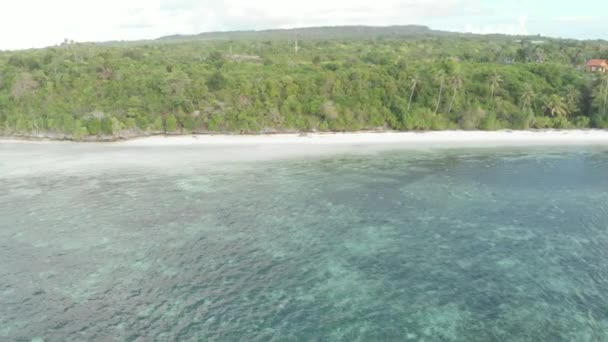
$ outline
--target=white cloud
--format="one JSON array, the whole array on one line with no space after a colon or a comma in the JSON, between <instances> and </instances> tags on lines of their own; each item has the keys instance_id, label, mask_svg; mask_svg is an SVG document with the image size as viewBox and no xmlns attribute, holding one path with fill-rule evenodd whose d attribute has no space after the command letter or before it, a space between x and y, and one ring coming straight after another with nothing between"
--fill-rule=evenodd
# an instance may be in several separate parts
<instances>
[{"instance_id":1,"label":"white cloud","mask_svg":"<svg viewBox=\"0 0 608 342\"><path fill-rule=\"evenodd\" d=\"M479 12L479 0L378 0L371 2L367 0L313 0L301 1L265 0L105 0L88 1L78 0L28 0L8 1L0 2L0 49L9 49L39 47L57 44L65 38L83 41L123 40L152 38L175 33L190 34L214 30L255 29L320 25L364 24L371 25L410 24L424 24L425 20L451 16L462 16Z\"/></svg>"},{"instance_id":2,"label":"white cloud","mask_svg":"<svg viewBox=\"0 0 608 342\"><path fill-rule=\"evenodd\" d=\"M488 34L493 34L500 33L498 34L521 35L529 35L528 26L528 15L521 15L516 21L509 23L500 23L489 25L482 25L466 24L464 31L469 33Z\"/></svg>"}]
</instances>

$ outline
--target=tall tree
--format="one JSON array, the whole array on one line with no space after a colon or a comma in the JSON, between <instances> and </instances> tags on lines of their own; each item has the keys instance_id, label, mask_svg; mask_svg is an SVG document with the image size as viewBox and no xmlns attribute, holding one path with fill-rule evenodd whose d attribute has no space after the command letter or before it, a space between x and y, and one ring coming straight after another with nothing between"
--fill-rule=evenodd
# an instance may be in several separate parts
<instances>
[{"instance_id":1,"label":"tall tree","mask_svg":"<svg viewBox=\"0 0 608 342\"><path fill-rule=\"evenodd\" d=\"M503 82L503 80L502 76L497 73L493 73L490 77L491 94L490 101L491 102L493 102L493 97L494 99L495 92L500 86Z\"/></svg>"},{"instance_id":2,"label":"tall tree","mask_svg":"<svg viewBox=\"0 0 608 342\"><path fill-rule=\"evenodd\" d=\"M522 112L525 112L526 109L528 109L532 108L533 103L536 98L536 95L532 86L528 84L526 84L524 88L524 90L521 96L520 97L520 101L522 108Z\"/></svg>"},{"instance_id":3,"label":"tall tree","mask_svg":"<svg viewBox=\"0 0 608 342\"><path fill-rule=\"evenodd\" d=\"M598 110L599 114L605 115L608 114L607 110L608 108L608 77L602 76L598 80L596 85L593 90L592 97L593 95L593 103L594 107Z\"/></svg>"},{"instance_id":4,"label":"tall tree","mask_svg":"<svg viewBox=\"0 0 608 342\"><path fill-rule=\"evenodd\" d=\"M439 91L438 97L435 110L436 115L439 111L440 106L444 88L446 79L447 77L446 73L442 70L439 70L435 75L434 77L435 81L439 83L440 86Z\"/></svg>"},{"instance_id":5,"label":"tall tree","mask_svg":"<svg viewBox=\"0 0 608 342\"><path fill-rule=\"evenodd\" d=\"M608 77L606 77L605 80L605 84L603 94L603 113L605 116L608 106Z\"/></svg>"},{"instance_id":6,"label":"tall tree","mask_svg":"<svg viewBox=\"0 0 608 342\"><path fill-rule=\"evenodd\" d=\"M579 105L581 98L581 93L576 87L572 85L568 85L565 90L564 95L568 109L570 113L575 113L579 111Z\"/></svg>"},{"instance_id":7,"label":"tall tree","mask_svg":"<svg viewBox=\"0 0 608 342\"><path fill-rule=\"evenodd\" d=\"M450 114L453 108L458 92L462 87L463 85L463 81L462 77L458 74L455 74L450 80L451 85L453 93L451 101L449 106L448 113L449 114Z\"/></svg>"},{"instance_id":8,"label":"tall tree","mask_svg":"<svg viewBox=\"0 0 608 342\"><path fill-rule=\"evenodd\" d=\"M413 76L410 80L410 90L411 92L408 104L408 112L411 108L411 106L416 89L420 81L420 80L417 76Z\"/></svg>"},{"instance_id":9,"label":"tall tree","mask_svg":"<svg viewBox=\"0 0 608 342\"><path fill-rule=\"evenodd\" d=\"M563 117L568 115L569 113L568 107L565 99L558 95L552 95L544 99L545 108L551 116L556 117Z\"/></svg>"}]
</instances>

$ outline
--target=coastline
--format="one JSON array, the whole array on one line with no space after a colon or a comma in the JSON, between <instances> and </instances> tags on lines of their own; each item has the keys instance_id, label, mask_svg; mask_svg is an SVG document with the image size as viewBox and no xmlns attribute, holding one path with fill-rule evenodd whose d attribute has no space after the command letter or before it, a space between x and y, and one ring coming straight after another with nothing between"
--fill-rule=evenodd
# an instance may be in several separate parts
<instances>
[{"instance_id":1,"label":"coastline","mask_svg":"<svg viewBox=\"0 0 608 342\"><path fill-rule=\"evenodd\" d=\"M452 149L484 149L517 148L527 149L539 148L556 149L576 147L608 148L608 130L584 130L554 131L457 131L419 132L394 133L390 132L287 134L251 135L213 135L155 136L115 142L88 142L8 140L0 138L0 155L11 163L0 164L0 178L59 173L72 175L93 174L110 170L143 168L171 173L179 173L192 167L223 170L233 163L270 161L343 155L378 153L388 151L446 151Z\"/></svg>"},{"instance_id":2,"label":"coastline","mask_svg":"<svg viewBox=\"0 0 608 342\"><path fill-rule=\"evenodd\" d=\"M543 146L548 145L564 146L573 145L608 145L608 130L538 130L516 131L506 130L502 131L442 131L420 132L359 132L337 133L291 133L248 135L226 134L156 135L111 141L106 140L79 142L64 140L40 139L32 139L13 137L0 137L0 144L73 144L152 147L157 146L185 146L202 145L217 146L278 145L398 145L402 147L442 147L446 148L455 147Z\"/></svg>"}]
</instances>

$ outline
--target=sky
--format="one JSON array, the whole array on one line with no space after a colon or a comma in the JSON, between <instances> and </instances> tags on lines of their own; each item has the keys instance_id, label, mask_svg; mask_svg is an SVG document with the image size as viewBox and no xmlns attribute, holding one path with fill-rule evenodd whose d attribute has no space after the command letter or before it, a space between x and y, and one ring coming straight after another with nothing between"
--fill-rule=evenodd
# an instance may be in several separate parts
<instances>
[{"instance_id":1,"label":"sky","mask_svg":"<svg viewBox=\"0 0 608 342\"><path fill-rule=\"evenodd\" d=\"M211 31L219 31L301 27L325 25L391 25L420 24L443 30L479 33L538 34L547 36L583 39L608 39L608 8L607 0L581 0L577 1L547 0L310 0L303 1L281 0L53 0L0 0L0 50L26 49L57 45L66 38L77 42L121 40L152 39L171 34L193 34Z\"/></svg>"}]
</instances>

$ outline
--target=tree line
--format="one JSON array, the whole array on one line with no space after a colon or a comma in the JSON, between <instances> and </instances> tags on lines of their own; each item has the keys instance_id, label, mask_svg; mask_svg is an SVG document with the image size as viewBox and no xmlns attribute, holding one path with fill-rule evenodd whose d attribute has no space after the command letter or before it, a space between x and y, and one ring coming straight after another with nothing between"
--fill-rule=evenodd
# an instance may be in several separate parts
<instances>
[{"instance_id":1,"label":"tree line","mask_svg":"<svg viewBox=\"0 0 608 342\"><path fill-rule=\"evenodd\" d=\"M157 133L192 133L215 132L247 133L313 131L351 131L377 129L405 130L569 128L608 127L608 79L605 75L585 73L584 66L586 59L608 57L608 43L601 41L578 41L524 37L450 36L347 40L300 40L295 51L295 40L240 40L204 41L190 40L100 44L68 44L44 49L0 52L0 132L5 135L43 135L70 140L127 137Z\"/></svg>"}]
</instances>

